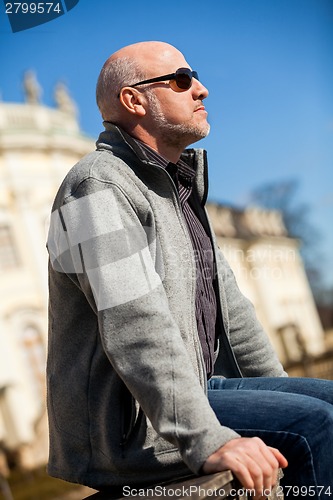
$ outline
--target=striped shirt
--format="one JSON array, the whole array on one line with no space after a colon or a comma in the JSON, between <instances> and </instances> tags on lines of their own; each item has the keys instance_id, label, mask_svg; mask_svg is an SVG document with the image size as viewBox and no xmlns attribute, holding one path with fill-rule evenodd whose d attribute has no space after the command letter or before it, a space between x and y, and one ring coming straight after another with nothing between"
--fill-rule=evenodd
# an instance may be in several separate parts
<instances>
[{"instance_id":1,"label":"striped shirt","mask_svg":"<svg viewBox=\"0 0 333 500\"><path fill-rule=\"evenodd\" d=\"M181 208L187 225L193 248L196 265L196 298L195 303L197 327L206 367L208 378L213 374L215 337L216 307L216 297L213 284L214 276L214 262L212 245L211 240L191 205L191 199L193 180L195 175L195 171L181 159L175 164L171 163L150 147L138 140L132 137L139 148L145 157L166 169L172 178L179 194Z\"/></svg>"}]
</instances>

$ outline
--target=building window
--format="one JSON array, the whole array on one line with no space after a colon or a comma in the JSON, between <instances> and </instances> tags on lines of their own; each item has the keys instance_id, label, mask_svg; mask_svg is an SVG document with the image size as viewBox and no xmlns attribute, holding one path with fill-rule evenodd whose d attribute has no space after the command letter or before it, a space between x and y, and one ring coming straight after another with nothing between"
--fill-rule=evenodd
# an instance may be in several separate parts
<instances>
[{"instance_id":1,"label":"building window","mask_svg":"<svg viewBox=\"0 0 333 500\"><path fill-rule=\"evenodd\" d=\"M0 267L1 271L11 270L19 265L19 261L17 252L15 246L13 236L10 228L6 225L0 225Z\"/></svg>"}]
</instances>

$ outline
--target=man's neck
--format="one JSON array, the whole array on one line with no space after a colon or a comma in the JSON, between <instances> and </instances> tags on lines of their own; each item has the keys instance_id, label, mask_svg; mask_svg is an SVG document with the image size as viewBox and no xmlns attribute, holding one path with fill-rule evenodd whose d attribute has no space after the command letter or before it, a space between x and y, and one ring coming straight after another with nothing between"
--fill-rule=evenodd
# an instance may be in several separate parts
<instances>
[{"instance_id":1,"label":"man's neck","mask_svg":"<svg viewBox=\"0 0 333 500\"><path fill-rule=\"evenodd\" d=\"M123 127L126 132L133 137L139 140L153 149L164 158L170 162L176 164L179 160L184 148L178 148L167 145L161 138L154 137L145 130L137 127L133 129L126 129L126 127Z\"/></svg>"},{"instance_id":2,"label":"man's neck","mask_svg":"<svg viewBox=\"0 0 333 500\"><path fill-rule=\"evenodd\" d=\"M171 162L175 164L179 161L181 154L184 151L175 151L174 149L166 147L162 144L157 142L158 141L145 141L141 139L138 139L142 142L151 148L164 158L169 162Z\"/></svg>"}]
</instances>

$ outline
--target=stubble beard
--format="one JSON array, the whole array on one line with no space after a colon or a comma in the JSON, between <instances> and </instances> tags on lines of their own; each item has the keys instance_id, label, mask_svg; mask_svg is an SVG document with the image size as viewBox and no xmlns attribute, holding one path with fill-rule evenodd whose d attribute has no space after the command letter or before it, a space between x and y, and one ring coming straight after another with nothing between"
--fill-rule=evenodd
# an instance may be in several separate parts
<instances>
[{"instance_id":1,"label":"stubble beard","mask_svg":"<svg viewBox=\"0 0 333 500\"><path fill-rule=\"evenodd\" d=\"M160 103L154 94L149 92L147 96L148 97L154 123L156 127L156 131L164 143L169 146L179 149L183 149L189 145L204 138L209 134L210 126L207 122L201 124L185 123L175 124L168 122L164 114L161 109Z\"/></svg>"}]
</instances>

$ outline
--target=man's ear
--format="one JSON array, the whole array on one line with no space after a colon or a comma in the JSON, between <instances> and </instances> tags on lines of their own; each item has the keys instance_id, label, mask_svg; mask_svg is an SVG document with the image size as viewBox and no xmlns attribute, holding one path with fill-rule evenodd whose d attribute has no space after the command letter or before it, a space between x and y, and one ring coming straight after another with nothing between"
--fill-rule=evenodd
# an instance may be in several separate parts
<instances>
[{"instance_id":1,"label":"man's ear","mask_svg":"<svg viewBox=\"0 0 333 500\"><path fill-rule=\"evenodd\" d=\"M125 87L121 89L119 97L121 104L125 107L127 111L134 115L140 116L144 116L146 113L146 109L145 105L146 101L142 93L135 89L129 87Z\"/></svg>"}]
</instances>

